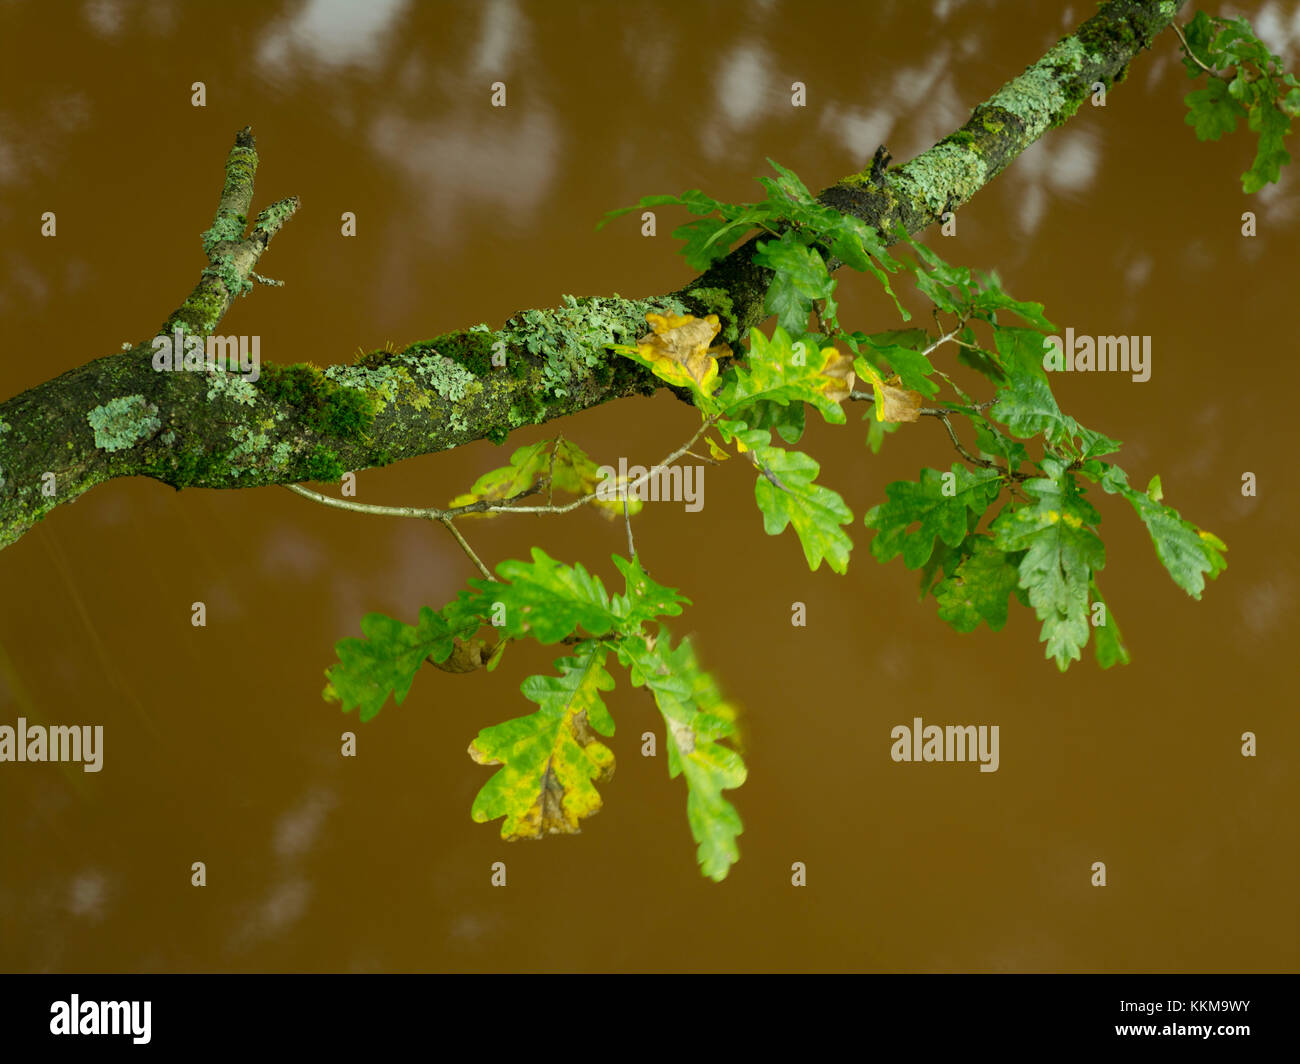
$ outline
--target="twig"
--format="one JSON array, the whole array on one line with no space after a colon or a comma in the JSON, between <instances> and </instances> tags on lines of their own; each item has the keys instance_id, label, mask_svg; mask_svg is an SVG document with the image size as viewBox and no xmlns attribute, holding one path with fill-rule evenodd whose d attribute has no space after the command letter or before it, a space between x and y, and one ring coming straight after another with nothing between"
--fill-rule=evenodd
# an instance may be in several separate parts
<instances>
[{"instance_id":1,"label":"twig","mask_svg":"<svg viewBox=\"0 0 1300 1064\"><path fill-rule=\"evenodd\" d=\"M971 455L960 441L953 428L946 412L938 410L935 414L943 424L949 435L955 448L962 457L973 464L986 468L1001 469L995 462Z\"/></svg>"},{"instance_id":2,"label":"twig","mask_svg":"<svg viewBox=\"0 0 1300 1064\"><path fill-rule=\"evenodd\" d=\"M460 532L455 526L453 520L449 517L444 517L439 520L456 540L467 555L477 567L487 580L497 582L495 578L473 550Z\"/></svg>"},{"instance_id":3,"label":"twig","mask_svg":"<svg viewBox=\"0 0 1300 1064\"><path fill-rule=\"evenodd\" d=\"M628 542L629 558L635 558L636 554L630 517L628 494L625 492L623 496L623 506Z\"/></svg>"},{"instance_id":4,"label":"twig","mask_svg":"<svg viewBox=\"0 0 1300 1064\"><path fill-rule=\"evenodd\" d=\"M547 499L548 505L553 504L553 487L554 467L557 454L560 446L563 440L562 434L558 434L554 441L553 441L549 458L547 481Z\"/></svg>"},{"instance_id":5,"label":"twig","mask_svg":"<svg viewBox=\"0 0 1300 1064\"><path fill-rule=\"evenodd\" d=\"M385 506L329 497L295 483L283 486L307 499L335 508L382 516L409 517L436 520L452 519L468 513L568 513L601 497L595 492L587 493L564 505L524 506L511 505L517 500L540 492L549 478L543 480L499 505L483 500L448 509L421 507ZM689 450L703 433L714 424L721 415L715 414L704 420L688 441L623 489L630 494L646 482L657 468L671 465Z\"/></svg>"},{"instance_id":6,"label":"twig","mask_svg":"<svg viewBox=\"0 0 1300 1064\"><path fill-rule=\"evenodd\" d=\"M1170 25L1179 38L1185 51L1192 60L1204 70L1214 77L1221 80L1228 80L1225 75L1206 65L1193 51L1190 47L1179 24L1175 21L1171 21Z\"/></svg>"},{"instance_id":7,"label":"twig","mask_svg":"<svg viewBox=\"0 0 1300 1064\"><path fill-rule=\"evenodd\" d=\"M256 274L254 268L271 240L300 205L296 196L283 199L263 209L245 236L246 219L251 210L258 156L251 128L247 126L236 134L234 143L228 155L222 193L211 227L203 233L203 248L209 264L203 271L197 284L183 304L170 315L160 330L160 334L170 334L179 326L193 335L210 335L238 295L251 289L254 280L276 286L282 284Z\"/></svg>"},{"instance_id":8,"label":"twig","mask_svg":"<svg viewBox=\"0 0 1300 1064\"><path fill-rule=\"evenodd\" d=\"M758 461L752 449L745 451L746 455L750 461L759 472L764 477L780 490L788 494L792 494L776 475L759 461Z\"/></svg>"}]
</instances>

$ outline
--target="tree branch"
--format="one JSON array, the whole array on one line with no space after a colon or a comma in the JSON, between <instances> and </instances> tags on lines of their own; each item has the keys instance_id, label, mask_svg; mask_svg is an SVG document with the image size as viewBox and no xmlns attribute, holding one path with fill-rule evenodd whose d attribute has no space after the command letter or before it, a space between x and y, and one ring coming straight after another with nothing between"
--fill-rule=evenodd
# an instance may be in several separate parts
<instances>
[{"instance_id":1,"label":"tree branch","mask_svg":"<svg viewBox=\"0 0 1300 1064\"><path fill-rule=\"evenodd\" d=\"M763 304L772 273L752 262L752 239L675 293L643 300L614 298L568 299L564 307L519 312L498 331L460 330L397 352L373 351L351 366L264 366L257 382L212 368L157 373L152 366L152 337L131 349L99 358L0 404L0 549L11 544L48 512L111 477L144 475L172 485L227 488L335 480L344 472L454 448L484 437L500 440L516 427L572 414L613 399L654 392L664 385L639 366L606 350L644 335L646 313L717 313L727 333L741 337L767 317ZM911 235L961 205L1051 127L1066 122L1099 82L1108 87L1123 76L1129 63L1170 21L1186 0L1107 0L1095 15L978 107L964 126L907 164L873 176L871 168L846 177L820 194L821 202L867 221L890 243L899 224ZM236 296L251 289L255 265L272 238L299 205L294 197L265 208L244 235L258 159L252 133L245 127L229 153L219 207L202 243L209 261L196 286L160 331L210 338Z\"/></svg>"}]
</instances>

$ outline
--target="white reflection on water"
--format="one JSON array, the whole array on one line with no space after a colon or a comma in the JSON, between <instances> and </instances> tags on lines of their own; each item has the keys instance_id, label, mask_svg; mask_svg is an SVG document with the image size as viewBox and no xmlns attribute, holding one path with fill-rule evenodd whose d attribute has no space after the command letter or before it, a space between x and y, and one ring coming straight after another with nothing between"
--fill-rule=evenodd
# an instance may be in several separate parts
<instances>
[{"instance_id":1,"label":"white reflection on water","mask_svg":"<svg viewBox=\"0 0 1300 1064\"><path fill-rule=\"evenodd\" d=\"M259 64L270 67L280 67L302 58L318 64L334 67L355 64L371 67L378 65L383 57L383 46L390 31L406 7L406 0L366 0L365 4L350 0L310 0L296 14L279 22L265 38L258 52Z\"/></svg>"},{"instance_id":2,"label":"white reflection on water","mask_svg":"<svg viewBox=\"0 0 1300 1064\"><path fill-rule=\"evenodd\" d=\"M318 841L327 817L339 802L333 790L318 787L311 790L279 817L274 826L271 847L280 864L274 879L261 899L244 906L227 946L229 950L242 951L263 940L283 935L306 915L314 890L313 885L296 867Z\"/></svg>"},{"instance_id":3,"label":"white reflection on water","mask_svg":"<svg viewBox=\"0 0 1300 1064\"><path fill-rule=\"evenodd\" d=\"M1256 13L1246 15L1251 21L1260 40L1268 46L1270 51L1282 57L1289 69L1294 66L1290 61L1300 44L1300 5L1295 5L1289 10L1277 0L1270 0ZM1234 5L1226 5L1221 14L1227 15Z\"/></svg>"},{"instance_id":4,"label":"white reflection on water","mask_svg":"<svg viewBox=\"0 0 1300 1064\"><path fill-rule=\"evenodd\" d=\"M333 791L318 789L311 792L296 806L285 812L276 823L274 831L273 848L279 858L288 859L301 856L309 850L319 834L327 815L338 802Z\"/></svg>"},{"instance_id":5,"label":"white reflection on water","mask_svg":"<svg viewBox=\"0 0 1300 1064\"><path fill-rule=\"evenodd\" d=\"M1030 145L1000 177L1006 182L1004 194L1019 202L1019 218L1021 230L1027 235L1035 233L1043 220L1050 201L1054 196L1077 197L1085 191L1095 178L1100 160L1100 153L1093 133L1089 130L1073 130L1063 129Z\"/></svg>"},{"instance_id":6,"label":"white reflection on water","mask_svg":"<svg viewBox=\"0 0 1300 1064\"><path fill-rule=\"evenodd\" d=\"M512 57L527 41L528 22L521 17L514 0L493 0L482 8L481 34L476 47L472 64L472 72L479 76L501 78L510 73Z\"/></svg>"},{"instance_id":7,"label":"white reflection on water","mask_svg":"<svg viewBox=\"0 0 1300 1064\"><path fill-rule=\"evenodd\" d=\"M97 870L91 870L77 874L68 887L67 910L75 916L97 924L103 919L107 895L107 880L103 873Z\"/></svg>"},{"instance_id":8,"label":"white reflection on water","mask_svg":"<svg viewBox=\"0 0 1300 1064\"><path fill-rule=\"evenodd\" d=\"M502 213L514 224L523 228L549 194L565 138L546 104L534 100L517 108L511 105L498 114L486 114L487 86L480 98L460 104L457 113L426 120L395 113L382 114L372 121L369 131L370 146L388 167L406 177L418 194L411 205L422 214L427 231L440 244L450 243L461 227L458 217L479 203Z\"/></svg>"},{"instance_id":9,"label":"white reflection on water","mask_svg":"<svg viewBox=\"0 0 1300 1064\"><path fill-rule=\"evenodd\" d=\"M728 130L734 132L743 130L755 121L764 110L767 102L764 98L768 92L767 73L773 63L760 46L751 42L739 44L722 59L715 89L717 104Z\"/></svg>"},{"instance_id":10,"label":"white reflection on water","mask_svg":"<svg viewBox=\"0 0 1300 1064\"><path fill-rule=\"evenodd\" d=\"M116 0L91 0L83 6L82 13L91 29L100 36L111 38L120 30L123 20L122 4Z\"/></svg>"},{"instance_id":11,"label":"white reflection on water","mask_svg":"<svg viewBox=\"0 0 1300 1064\"><path fill-rule=\"evenodd\" d=\"M823 111L820 120L822 130L841 144L855 167L863 166L870 161L878 145L887 142L894 127L895 115L888 107L876 106L868 110L842 106L838 101L831 101Z\"/></svg>"}]
</instances>

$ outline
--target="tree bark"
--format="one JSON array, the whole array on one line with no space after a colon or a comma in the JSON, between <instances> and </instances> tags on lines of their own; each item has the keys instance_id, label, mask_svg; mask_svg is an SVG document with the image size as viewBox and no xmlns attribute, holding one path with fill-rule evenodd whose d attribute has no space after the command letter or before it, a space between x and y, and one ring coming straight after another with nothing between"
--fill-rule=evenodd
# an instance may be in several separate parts
<instances>
[{"instance_id":1,"label":"tree bark","mask_svg":"<svg viewBox=\"0 0 1300 1064\"><path fill-rule=\"evenodd\" d=\"M644 316L651 312L718 314L726 335L742 337L768 316L763 305L772 273L752 262L752 239L675 293L641 300L612 298L569 299L558 308L519 312L498 331L456 331L399 352L373 351L352 365L264 367L257 382L213 370L160 372L153 367L153 340L92 361L0 404L0 550L18 539L49 511L110 478L143 475L172 485L229 488L337 479L342 473L457 447L481 438L503 439L515 427L576 413L612 399L654 392L664 384L636 364L607 350L610 344L630 344L648 331ZM1068 120L1100 83L1108 89L1125 75L1128 63L1166 27L1186 0L1107 0L1096 14L978 107L965 125L907 164L875 175L870 168L844 178L818 195L820 201L873 225L890 244L899 225L912 235L963 204L1047 130ZM160 335L211 336L234 298L251 288L258 259L299 202L284 199L261 212L245 236L257 163L256 145L248 128L237 134L213 226L202 235L209 262L191 295L165 322Z\"/></svg>"}]
</instances>

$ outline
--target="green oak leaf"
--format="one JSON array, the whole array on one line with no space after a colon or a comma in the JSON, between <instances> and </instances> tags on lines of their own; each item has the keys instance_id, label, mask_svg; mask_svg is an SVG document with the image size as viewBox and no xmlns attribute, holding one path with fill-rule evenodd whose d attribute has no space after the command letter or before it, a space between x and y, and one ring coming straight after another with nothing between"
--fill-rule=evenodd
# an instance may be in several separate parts
<instances>
[{"instance_id":1,"label":"green oak leaf","mask_svg":"<svg viewBox=\"0 0 1300 1064\"><path fill-rule=\"evenodd\" d=\"M748 416L748 405L763 400L781 403L807 403L817 409L829 424L843 424L847 419L841 404L851 390L846 377L851 364L851 358L832 347L821 347L809 340L794 342L783 327L777 326L770 341L758 328L751 329L747 365L732 365L722 377L722 390L714 395L722 409L732 418L739 413L752 428L767 427L753 423Z\"/></svg>"},{"instance_id":2,"label":"green oak leaf","mask_svg":"<svg viewBox=\"0 0 1300 1064\"><path fill-rule=\"evenodd\" d=\"M661 616L676 616L681 614L683 604L689 605L691 600L683 596L675 589L660 585L648 575L637 558L629 559L614 554L611 559L625 580L626 594L611 598L611 608L621 619L620 628L624 631L631 631L645 622Z\"/></svg>"},{"instance_id":3,"label":"green oak leaf","mask_svg":"<svg viewBox=\"0 0 1300 1064\"><path fill-rule=\"evenodd\" d=\"M1250 169L1242 175L1243 192L1248 193L1257 192L1267 184L1279 181L1281 167L1290 163L1291 157L1284 147L1284 139L1290 132L1289 117L1270 101L1259 101L1249 112L1249 129L1258 133L1257 152Z\"/></svg>"},{"instance_id":4,"label":"green oak leaf","mask_svg":"<svg viewBox=\"0 0 1300 1064\"><path fill-rule=\"evenodd\" d=\"M1065 672L1071 660L1078 660L1089 635L1089 588L1093 572L1105 566L1105 547L1093 529L1099 518L1070 473L1059 463L1047 459L1042 465L1048 476L1023 482L1022 489L1034 496L1036 502L1003 511L991 526L995 546L1002 551L1025 551L1019 566L1020 582L1043 625L1040 640L1046 643L1045 656L1055 659L1059 669Z\"/></svg>"},{"instance_id":5,"label":"green oak leaf","mask_svg":"<svg viewBox=\"0 0 1300 1064\"><path fill-rule=\"evenodd\" d=\"M701 669L687 638L671 651L667 634L663 632L652 642L638 636L621 642L617 648L620 659L629 669L632 685L648 687L665 722L669 778L684 775L688 789L687 814L702 873L715 881L722 881L739 858L737 839L744 827L735 807L721 793L742 786L748 773L740 754L717 741L735 734L735 712L724 702L712 677Z\"/></svg>"},{"instance_id":6,"label":"green oak leaf","mask_svg":"<svg viewBox=\"0 0 1300 1064\"><path fill-rule=\"evenodd\" d=\"M773 399L757 399L743 407L745 422L755 429L774 429L788 445L797 443L802 436L806 425L806 407L802 401L788 401L783 403Z\"/></svg>"},{"instance_id":7,"label":"green oak leaf","mask_svg":"<svg viewBox=\"0 0 1300 1064\"><path fill-rule=\"evenodd\" d=\"M1177 510L1154 500L1144 493L1126 487L1121 492L1130 502L1147 528L1158 557L1176 584L1196 600L1200 598L1205 585L1205 575L1214 580L1227 566L1222 554L1227 548L1221 540L1182 518Z\"/></svg>"},{"instance_id":8,"label":"green oak leaf","mask_svg":"<svg viewBox=\"0 0 1300 1064\"><path fill-rule=\"evenodd\" d=\"M1097 663L1103 669L1108 669L1116 664L1129 664L1130 658L1119 628L1094 579L1089 583L1092 600L1092 612L1095 617L1098 604L1103 607L1104 623L1093 626L1094 647Z\"/></svg>"},{"instance_id":9,"label":"green oak leaf","mask_svg":"<svg viewBox=\"0 0 1300 1064\"><path fill-rule=\"evenodd\" d=\"M972 551L957 566L953 575L940 581L933 590L938 604L938 615L960 633L973 631L982 620L994 631L1000 631L1007 621L1009 596L1015 593L1019 583L1020 554L1010 554L995 547L990 536L972 536Z\"/></svg>"},{"instance_id":10,"label":"green oak leaf","mask_svg":"<svg viewBox=\"0 0 1300 1064\"><path fill-rule=\"evenodd\" d=\"M555 643L581 630L592 636L602 636L619 627L622 620L614 608L599 578L591 574L580 564L570 567L553 559L539 548L533 547L531 563L509 558L499 563L496 570L500 580L470 579L470 590L461 591L456 600L443 610L449 622L467 624L474 618L493 625L502 637L518 638L530 635L543 644Z\"/></svg>"},{"instance_id":11,"label":"green oak leaf","mask_svg":"<svg viewBox=\"0 0 1300 1064\"><path fill-rule=\"evenodd\" d=\"M1043 366L1044 346L1044 336L1038 330L995 325L993 329L996 349L1002 365L1012 371L1013 377L1021 375L1045 377L1046 373Z\"/></svg>"},{"instance_id":12,"label":"green oak leaf","mask_svg":"<svg viewBox=\"0 0 1300 1064\"><path fill-rule=\"evenodd\" d=\"M824 259L815 249L801 242L794 230L787 230L779 240L758 241L753 261L776 272L766 296L766 310L777 315L779 325L793 336L800 336L807 332L808 316L815 300L830 299L836 283L829 273Z\"/></svg>"},{"instance_id":13,"label":"green oak leaf","mask_svg":"<svg viewBox=\"0 0 1300 1064\"><path fill-rule=\"evenodd\" d=\"M379 612L367 614L360 623L365 639L343 638L335 644L339 662L326 670L328 683L323 693L326 700L340 701L345 712L357 707L363 722L375 717L391 694L399 706L408 694L416 673L427 657L440 664L450 656L454 648L454 637L464 631L464 625L453 628L441 615L427 606L420 610L417 626L410 626ZM468 631L477 629L476 622Z\"/></svg>"},{"instance_id":14,"label":"green oak leaf","mask_svg":"<svg viewBox=\"0 0 1300 1064\"><path fill-rule=\"evenodd\" d=\"M1217 140L1224 134L1234 132L1239 118L1246 116L1246 109L1230 94L1228 86L1225 82L1216 78L1210 78L1205 88L1194 90L1185 96L1184 101L1188 109L1184 122L1193 127L1199 141Z\"/></svg>"},{"instance_id":15,"label":"green oak leaf","mask_svg":"<svg viewBox=\"0 0 1300 1064\"><path fill-rule=\"evenodd\" d=\"M591 494L603 480L599 466L574 442L560 438L543 440L517 449L511 456L508 465L488 472L479 477L469 491L452 499L449 506L458 507L482 501L499 503L514 497L538 484L543 478L549 476L551 489L579 495ZM624 500L597 498L593 505L607 517L621 519L624 515ZM643 506L643 500L631 496L627 501L627 511L631 516L639 513ZM471 513L462 516L476 518L493 518L499 513Z\"/></svg>"},{"instance_id":16,"label":"green oak leaf","mask_svg":"<svg viewBox=\"0 0 1300 1064\"><path fill-rule=\"evenodd\" d=\"M550 440L542 440L518 449L511 455L508 465L488 472L479 477L469 491L453 498L449 505L457 507L480 501L502 501L510 498L533 486L546 472ZM481 516L496 516L489 514Z\"/></svg>"},{"instance_id":17,"label":"green oak leaf","mask_svg":"<svg viewBox=\"0 0 1300 1064\"><path fill-rule=\"evenodd\" d=\"M810 192L796 173L782 166L769 157L766 160L777 174L778 178L760 177L756 180L769 192L769 201L809 206L814 206L815 202Z\"/></svg>"},{"instance_id":18,"label":"green oak leaf","mask_svg":"<svg viewBox=\"0 0 1300 1064\"><path fill-rule=\"evenodd\" d=\"M1022 372L1016 373L998 390L996 400L990 412L995 419L1005 424L1014 436L1027 440L1041 432L1052 446L1075 448L1075 437L1083 444L1079 449L1085 458L1117 451L1121 443L1095 431L1083 428L1076 420L1060 411L1046 378Z\"/></svg>"},{"instance_id":19,"label":"green oak leaf","mask_svg":"<svg viewBox=\"0 0 1300 1064\"><path fill-rule=\"evenodd\" d=\"M728 223L724 219L709 217L694 219L678 227L672 232L673 238L685 241L681 251L687 262L693 269L703 272L716 261L726 256L730 250L728 242L718 240Z\"/></svg>"},{"instance_id":20,"label":"green oak leaf","mask_svg":"<svg viewBox=\"0 0 1300 1064\"><path fill-rule=\"evenodd\" d=\"M984 453L1004 460L1012 472L1018 471L1022 465L1028 461L1028 454L1024 445L1010 438L980 414L969 409L962 411L972 423L975 429L977 443Z\"/></svg>"},{"instance_id":21,"label":"green oak leaf","mask_svg":"<svg viewBox=\"0 0 1300 1064\"><path fill-rule=\"evenodd\" d=\"M895 432L900 428L902 423L882 421L874 416L874 406L868 405L863 415L863 420L868 422L867 445L873 454L879 454L882 446L885 435Z\"/></svg>"},{"instance_id":22,"label":"green oak leaf","mask_svg":"<svg viewBox=\"0 0 1300 1064\"><path fill-rule=\"evenodd\" d=\"M878 531L871 545L872 554L881 562L887 562L901 552L907 569L918 569L931 557L936 538L949 546L956 546L964 540L970 528L970 517L979 518L998 495L1002 481L996 471L982 468L973 472L955 462L947 474L931 468L922 468L919 482L897 481L886 486L887 501L872 508L865 516L865 525ZM919 524L918 530L910 531L912 524Z\"/></svg>"},{"instance_id":23,"label":"green oak leaf","mask_svg":"<svg viewBox=\"0 0 1300 1064\"><path fill-rule=\"evenodd\" d=\"M852 337L854 350L884 376L897 373L904 388L916 391L927 397L934 396L941 386L929 378L935 369L921 349L929 346L930 338L923 330L908 330L907 333L915 337L911 344L896 342L893 338L901 334L894 332L872 335L856 332Z\"/></svg>"},{"instance_id":24,"label":"green oak leaf","mask_svg":"<svg viewBox=\"0 0 1300 1064\"><path fill-rule=\"evenodd\" d=\"M561 676L533 675L520 684L524 696L541 707L534 713L483 729L469 747L470 756L481 765L503 765L481 788L472 805L472 818L481 823L505 817L500 836L505 839L540 838L547 834L577 834L581 819L598 813L603 802L594 782L612 777L615 759L609 748L594 738L592 731L607 737L614 735L614 723L599 693L614 689L614 681L604 666L606 651L598 642L580 644L573 655L554 662Z\"/></svg>"},{"instance_id":25,"label":"green oak leaf","mask_svg":"<svg viewBox=\"0 0 1300 1064\"><path fill-rule=\"evenodd\" d=\"M771 445L769 431L748 429L743 422L719 422L719 429L726 438L736 437L752 453L759 472L755 487L756 502L764 517L764 530L769 535L777 535L792 526L801 542L810 569L815 571L825 559L833 571L843 574L847 569L852 541L840 526L852 522L852 512L838 493L814 482L820 471L819 463L803 452L789 451Z\"/></svg>"},{"instance_id":26,"label":"green oak leaf","mask_svg":"<svg viewBox=\"0 0 1300 1064\"><path fill-rule=\"evenodd\" d=\"M1054 333L1057 327L1045 317L1043 304L1035 302L1015 300L1002 289L1000 277L995 270L988 273L976 276L980 287L972 302L975 310L991 316L1000 310L1009 310L1027 322L1037 330L1044 333Z\"/></svg>"},{"instance_id":27,"label":"green oak leaf","mask_svg":"<svg viewBox=\"0 0 1300 1064\"><path fill-rule=\"evenodd\" d=\"M723 206L720 202L712 199L699 190L689 190L681 195L663 194L646 195L633 205L608 211L596 227L598 231L614 219L637 209L667 205L684 205L695 214L704 215L709 214Z\"/></svg>"}]
</instances>

